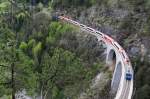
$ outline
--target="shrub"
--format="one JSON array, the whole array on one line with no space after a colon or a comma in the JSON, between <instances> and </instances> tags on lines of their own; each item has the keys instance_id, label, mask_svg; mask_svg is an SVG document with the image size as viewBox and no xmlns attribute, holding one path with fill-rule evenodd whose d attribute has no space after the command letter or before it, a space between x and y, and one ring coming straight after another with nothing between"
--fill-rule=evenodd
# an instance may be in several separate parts
<instances>
[{"instance_id":1,"label":"shrub","mask_svg":"<svg viewBox=\"0 0 150 99\"><path fill-rule=\"evenodd\" d=\"M25 42L21 42L20 46L18 47L21 49L25 51L26 51L27 47L28 47L26 43Z\"/></svg>"}]
</instances>

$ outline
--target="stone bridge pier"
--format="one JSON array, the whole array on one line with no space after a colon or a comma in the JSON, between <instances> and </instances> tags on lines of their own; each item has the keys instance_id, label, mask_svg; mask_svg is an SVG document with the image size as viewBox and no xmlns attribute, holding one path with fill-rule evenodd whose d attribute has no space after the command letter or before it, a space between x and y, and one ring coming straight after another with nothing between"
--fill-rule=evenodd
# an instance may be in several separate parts
<instances>
[{"instance_id":1,"label":"stone bridge pier","mask_svg":"<svg viewBox=\"0 0 150 99\"><path fill-rule=\"evenodd\" d=\"M115 48L109 45L108 47L107 45L106 54L106 63L113 72L113 75L111 83L111 92L113 92L113 94L116 94L118 90L120 84L122 73L122 65L123 67L119 53L117 53L116 49L113 49Z\"/></svg>"}]
</instances>

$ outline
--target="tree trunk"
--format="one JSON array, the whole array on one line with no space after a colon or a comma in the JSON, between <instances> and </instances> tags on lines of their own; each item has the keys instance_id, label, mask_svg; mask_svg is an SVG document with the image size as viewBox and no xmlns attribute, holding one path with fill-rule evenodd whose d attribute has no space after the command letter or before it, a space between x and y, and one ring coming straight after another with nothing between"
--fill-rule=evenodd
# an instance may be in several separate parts
<instances>
[{"instance_id":1,"label":"tree trunk","mask_svg":"<svg viewBox=\"0 0 150 99\"><path fill-rule=\"evenodd\" d=\"M43 87L45 86L42 86L41 90L41 94L40 97L41 95L41 99L43 99Z\"/></svg>"},{"instance_id":2,"label":"tree trunk","mask_svg":"<svg viewBox=\"0 0 150 99\"><path fill-rule=\"evenodd\" d=\"M11 80L12 84L12 99L15 99L15 90L14 77L14 63L12 63L11 67L12 79L11 78L12 82Z\"/></svg>"}]
</instances>

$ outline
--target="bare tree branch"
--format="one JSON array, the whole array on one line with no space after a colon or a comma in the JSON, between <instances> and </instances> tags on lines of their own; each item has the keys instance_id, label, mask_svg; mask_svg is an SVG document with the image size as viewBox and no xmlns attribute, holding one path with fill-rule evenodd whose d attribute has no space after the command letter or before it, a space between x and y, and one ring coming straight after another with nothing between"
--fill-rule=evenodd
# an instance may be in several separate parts
<instances>
[{"instance_id":1,"label":"bare tree branch","mask_svg":"<svg viewBox=\"0 0 150 99\"><path fill-rule=\"evenodd\" d=\"M11 84L11 82L0 82L0 85L6 85Z\"/></svg>"},{"instance_id":2,"label":"bare tree branch","mask_svg":"<svg viewBox=\"0 0 150 99\"><path fill-rule=\"evenodd\" d=\"M9 67L9 66L1 64L0 63L0 67Z\"/></svg>"}]
</instances>

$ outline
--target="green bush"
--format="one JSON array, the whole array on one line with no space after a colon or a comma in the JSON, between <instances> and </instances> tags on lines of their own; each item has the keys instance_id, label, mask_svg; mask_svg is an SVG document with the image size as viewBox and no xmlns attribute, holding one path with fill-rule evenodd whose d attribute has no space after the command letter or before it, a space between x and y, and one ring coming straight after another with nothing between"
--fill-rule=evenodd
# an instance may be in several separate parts
<instances>
[{"instance_id":1,"label":"green bush","mask_svg":"<svg viewBox=\"0 0 150 99\"><path fill-rule=\"evenodd\" d=\"M88 7L91 6L96 3L96 0L54 0L53 3L54 7L60 6L60 5L64 7L78 6L84 6Z\"/></svg>"},{"instance_id":2,"label":"green bush","mask_svg":"<svg viewBox=\"0 0 150 99\"><path fill-rule=\"evenodd\" d=\"M28 46L27 43L23 42L22 41L19 47L21 49L25 51L26 51Z\"/></svg>"},{"instance_id":3,"label":"green bush","mask_svg":"<svg viewBox=\"0 0 150 99\"><path fill-rule=\"evenodd\" d=\"M142 30L142 34L141 32L140 35L145 36L150 36L150 28L148 24L147 23L143 31Z\"/></svg>"},{"instance_id":4,"label":"green bush","mask_svg":"<svg viewBox=\"0 0 150 99\"><path fill-rule=\"evenodd\" d=\"M42 43L40 42L34 47L33 47L32 51L34 56L38 56L42 50Z\"/></svg>"},{"instance_id":5,"label":"green bush","mask_svg":"<svg viewBox=\"0 0 150 99\"><path fill-rule=\"evenodd\" d=\"M8 9L10 6L10 2L7 1L3 2L5 1L1 2L0 3L0 14L5 12L9 10Z\"/></svg>"},{"instance_id":6,"label":"green bush","mask_svg":"<svg viewBox=\"0 0 150 99\"><path fill-rule=\"evenodd\" d=\"M46 39L46 43L47 45L55 43L56 39L54 37L50 36L49 35Z\"/></svg>"},{"instance_id":7,"label":"green bush","mask_svg":"<svg viewBox=\"0 0 150 99\"><path fill-rule=\"evenodd\" d=\"M30 48L34 47L36 43L35 39L32 39L28 41L28 48Z\"/></svg>"}]
</instances>

